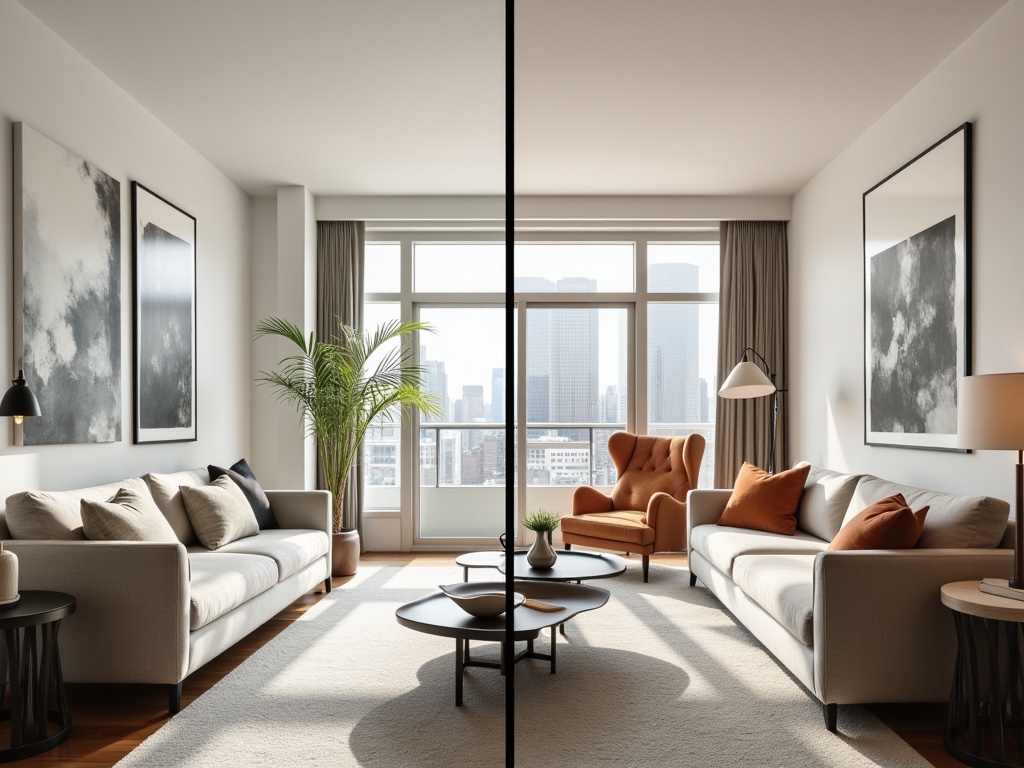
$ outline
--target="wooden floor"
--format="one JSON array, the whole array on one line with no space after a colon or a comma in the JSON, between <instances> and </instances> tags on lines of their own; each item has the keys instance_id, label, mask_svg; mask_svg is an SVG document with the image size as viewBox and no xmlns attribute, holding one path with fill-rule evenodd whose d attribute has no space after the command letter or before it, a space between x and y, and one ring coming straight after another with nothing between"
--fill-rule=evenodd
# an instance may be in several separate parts
<instances>
[{"instance_id":1,"label":"wooden floor","mask_svg":"<svg viewBox=\"0 0 1024 768\"><path fill-rule=\"evenodd\" d=\"M53 766L110 766L123 757L168 721L166 688L162 686L130 685L96 685L68 684L67 689L73 724L73 734L65 744L42 755L18 762L20 766L42 765ZM183 688L183 706L187 705L284 629L324 596L321 591L302 597L271 620L186 679ZM945 768L963 765L945 752L941 739L946 708L941 705L876 705L868 708L936 767ZM443 553L367 553L360 559L363 564L378 566L441 566L453 564L454 555ZM685 566L686 557L678 555L655 555L651 560L675 566ZM349 578L334 578L335 587L345 583Z\"/></svg>"}]
</instances>

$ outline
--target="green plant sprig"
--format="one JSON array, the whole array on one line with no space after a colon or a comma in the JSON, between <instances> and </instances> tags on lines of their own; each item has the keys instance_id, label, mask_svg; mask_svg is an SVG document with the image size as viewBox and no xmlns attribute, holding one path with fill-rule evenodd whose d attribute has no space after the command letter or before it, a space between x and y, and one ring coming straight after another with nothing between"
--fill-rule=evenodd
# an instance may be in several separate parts
<instances>
[{"instance_id":1,"label":"green plant sprig","mask_svg":"<svg viewBox=\"0 0 1024 768\"><path fill-rule=\"evenodd\" d=\"M523 520L523 524L525 528L536 531L553 531L560 525L560 517L555 513L541 509L526 516Z\"/></svg>"}]
</instances>

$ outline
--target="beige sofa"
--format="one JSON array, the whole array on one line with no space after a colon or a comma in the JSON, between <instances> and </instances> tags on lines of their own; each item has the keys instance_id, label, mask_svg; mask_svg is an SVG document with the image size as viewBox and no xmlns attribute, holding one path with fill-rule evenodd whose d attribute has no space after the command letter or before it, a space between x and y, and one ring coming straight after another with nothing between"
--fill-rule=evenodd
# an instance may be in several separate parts
<instances>
[{"instance_id":1,"label":"beige sofa","mask_svg":"<svg viewBox=\"0 0 1024 768\"><path fill-rule=\"evenodd\" d=\"M939 601L940 586L950 582L1012 575L1012 524L1008 524L1009 504L990 497L964 497L909 487L867 475L849 475L811 467L800 502L796 535L790 536L716 525L732 492L728 490L692 490L688 495L688 550L691 588L698 578L749 631L820 701L827 729L836 730L837 704L895 702L939 702L949 700L957 642L950 612ZM895 493L902 493L913 510L931 506L915 550L825 551L841 527L866 506Z\"/></svg>"},{"instance_id":2,"label":"beige sofa","mask_svg":"<svg viewBox=\"0 0 1024 768\"><path fill-rule=\"evenodd\" d=\"M325 491L266 491L278 528L264 530L211 551L197 541L177 488L181 485L206 485L210 479L206 468L181 472L135 478L85 489L32 495L33 507L26 507L28 494L14 494L0 518L0 533L5 547L19 557L19 589L59 590L76 597L77 613L63 621L60 633L61 664L65 681L88 683L152 683L169 685L169 710L179 711L183 679L318 585L330 592L330 494ZM121 487L149 493L175 532L179 543L86 540L82 535L79 509L82 498L105 502ZM17 530L34 538L12 538L7 517Z\"/></svg>"}]
</instances>

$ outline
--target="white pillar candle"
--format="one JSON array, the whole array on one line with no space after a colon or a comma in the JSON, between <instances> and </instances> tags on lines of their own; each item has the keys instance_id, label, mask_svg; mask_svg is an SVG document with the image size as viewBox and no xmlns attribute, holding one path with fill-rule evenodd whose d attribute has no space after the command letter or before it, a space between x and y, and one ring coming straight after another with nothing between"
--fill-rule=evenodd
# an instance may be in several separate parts
<instances>
[{"instance_id":1,"label":"white pillar candle","mask_svg":"<svg viewBox=\"0 0 1024 768\"><path fill-rule=\"evenodd\" d=\"M4 549L2 541L0 543L0 602L9 602L14 600L18 595L18 557L13 553Z\"/></svg>"}]
</instances>

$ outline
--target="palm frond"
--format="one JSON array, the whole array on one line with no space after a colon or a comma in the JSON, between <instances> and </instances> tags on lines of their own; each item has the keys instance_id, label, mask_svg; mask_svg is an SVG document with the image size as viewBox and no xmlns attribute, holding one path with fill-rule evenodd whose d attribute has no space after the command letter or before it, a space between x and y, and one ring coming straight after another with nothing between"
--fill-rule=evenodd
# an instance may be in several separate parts
<instances>
[{"instance_id":1,"label":"palm frond","mask_svg":"<svg viewBox=\"0 0 1024 768\"><path fill-rule=\"evenodd\" d=\"M293 343L300 352L280 359L276 371L260 371L256 382L270 387L279 401L293 405L306 425L306 433L316 439L318 453L328 486L334 496L334 528L341 529L341 508L346 482L368 429L375 423L380 423L396 409L403 415L415 408L434 416L442 413L438 399L421 391L425 375L422 367L411 364L412 354L402 349L402 338L418 332L434 332L434 328L425 323L392 321L384 323L372 331L361 331L339 321L330 341L318 340L315 334L304 335L298 326L283 318L267 317L255 327L255 339L271 336L285 339ZM370 361L379 353L370 371Z\"/></svg>"}]
</instances>

